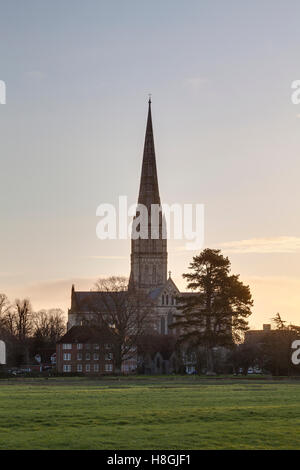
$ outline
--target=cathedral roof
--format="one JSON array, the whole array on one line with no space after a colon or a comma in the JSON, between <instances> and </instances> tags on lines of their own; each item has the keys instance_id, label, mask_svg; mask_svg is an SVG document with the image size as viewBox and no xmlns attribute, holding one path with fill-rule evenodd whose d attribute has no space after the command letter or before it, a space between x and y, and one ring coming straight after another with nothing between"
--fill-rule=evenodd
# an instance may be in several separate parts
<instances>
[{"instance_id":1,"label":"cathedral roof","mask_svg":"<svg viewBox=\"0 0 300 470\"><path fill-rule=\"evenodd\" d=\"M179 291L176 285L173 280L169 277L165 284L161 285L149 292L149 295L152 300L153 300L157 299L162 292L166 289L169 290L169 288L176 290L176 294L177 292L179 295Z\"/></svg>"},{"instance_id":2,"label":"cathedral roof","mask_svg":"<svg viewBox=\"0 0 300 470\"><path fill-rule=\"evenodd\" d=\"M91 313L95 312L104 311L109 307L113 308L117 296L121 297L125 295L125 292L109 292L89 291L85 292L72 290L72 295L71 310L75 311L79 313Z\"/></svg>"},{"instance_id":3,"label":"cathedral roof","mask_svg":"<svg viewBox=\"0 0 300 470\"><path fill-rule=\"evenodd\" d=\"M158 298L164 287L165 286L160 286L158 287L153 290L149 292L149 296L152 300L156 300L154 299Z\"/></svg>"}]
</instances>

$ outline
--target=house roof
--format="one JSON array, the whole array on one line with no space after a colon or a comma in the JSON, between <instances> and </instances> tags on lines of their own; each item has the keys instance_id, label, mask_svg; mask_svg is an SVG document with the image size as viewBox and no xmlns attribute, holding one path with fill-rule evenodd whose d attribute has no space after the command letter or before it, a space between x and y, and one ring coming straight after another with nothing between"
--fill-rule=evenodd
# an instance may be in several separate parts
<instances>
[{"instance_id":1,"label":"house roof","mask_svg":"<svg viewBox=\"0 0 300 470\"><path fill-rule=\"evenodd\" d=\"M103 328L92 326L94 327L88 326L74 326L56 343L73 343L100 342L104 340L113 342L114 336L112 332L107 328L101 327Z\"/></svg>"}]
</instances>

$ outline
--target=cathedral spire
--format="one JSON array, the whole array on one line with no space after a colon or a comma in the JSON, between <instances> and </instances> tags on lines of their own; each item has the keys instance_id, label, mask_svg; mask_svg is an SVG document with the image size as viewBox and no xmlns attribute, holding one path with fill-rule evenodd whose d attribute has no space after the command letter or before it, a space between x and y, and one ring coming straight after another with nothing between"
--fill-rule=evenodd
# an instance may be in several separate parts
<instances>
[{"instance_id":1,"label":"cathedral spire","mask_svg":"<svg viewBox=\"0 0 300 470\"><path fill-rule=\"evenodd\" d=\"M145 138L138 204L142 204L147 207L148 213L148 237L132 237L131 244L131 271L129 285L130 289L132 287L149 291L165 284L167 280L167 241L163 234L163 219L160 211L158 222L152 220L151 213L151 205L155 204L160 206L160 200L157 173L153 131L151 109L151 96L148 102L148 114ZM158 238L152 236L152 232L158 234Z\"/></svg>"},{"instance_id":2,"label":"cathedral spire","mask_svg":"<svg viewBox=\"0 0 300 470\"><path fill-rule=\"evenodd\" d=\"M140 186L138 202L139 204L143 204L149 208L153 204L160 204L160 200L158 183L156 163L154 140L153 131L152 121L151 106L151 97L149 97L148 106L148 114L145 138L143 158Z\"/></svg>"}]
</instances>

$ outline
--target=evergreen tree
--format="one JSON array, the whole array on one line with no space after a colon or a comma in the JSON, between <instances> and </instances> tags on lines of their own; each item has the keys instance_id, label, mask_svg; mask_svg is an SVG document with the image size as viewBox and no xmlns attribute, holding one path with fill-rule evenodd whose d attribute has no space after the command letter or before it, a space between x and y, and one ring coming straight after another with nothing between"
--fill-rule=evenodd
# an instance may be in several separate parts
<instances>
[{"instance_id":1,"label":"evergreen tree","mask_svg":"<svg viewBox=\"0 0 300 470\"><path fill-rule=\"evenodd\" d=\"M273 318L272 319L275 325L277 330L286 330L289 328L285 325L286 323L286 321L282 320L280 313L277 313L275 317Z\"/></svg>"},{"instance_id":2,"label":"evergreen tree","mask_svg":"<svg viewBox=\"0 0 300 470\"><path fill-rule=\"evenodd\" d=\"M188 282L187 287L195 292L178 297L178 308L181 312L176 315L176 321L173 326L178 330L180 342L197 347L201 346L205 348L207 360L207 373L213 372L213 348L219 346L232 346L234 342L240 342L244 333L248 328L247 318L251 313L253 302L249 287L240 282L238 275L230 275L230 261L221 254L220 250L212 249L205 249L198 255L194 257L189 267L192 272L182 275Z\"/></svg>"}]
</instances>

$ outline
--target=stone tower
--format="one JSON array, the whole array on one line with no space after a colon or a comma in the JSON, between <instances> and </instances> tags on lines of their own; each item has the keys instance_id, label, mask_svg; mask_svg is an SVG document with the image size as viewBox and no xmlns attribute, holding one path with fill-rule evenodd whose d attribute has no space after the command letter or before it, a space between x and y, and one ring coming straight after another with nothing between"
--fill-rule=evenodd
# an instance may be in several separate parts
<instances>
[{"instance_id":1,"label":"stone tower","mask_svg":"<svg viewBox=\"0 0 300 470\"><path fill-rule=\"evenodd\" d=\"M148 115L145 138L141 177L138 203L146 207L148 211L148 233L145 239L145 235L131 240L131 270L129 286L144 290L148 292L165 284L167 280L167 240L163 236L163 226L164 220L160 211L156 226L151 219L151 206L156 204L156 208L161 208L156 163L151 110L151 100L149 100L148 107ZM139 207L134 220L140 215ZM151 233L156 233L155 238L151 237Z\"/></svg>"}]
</instances>

